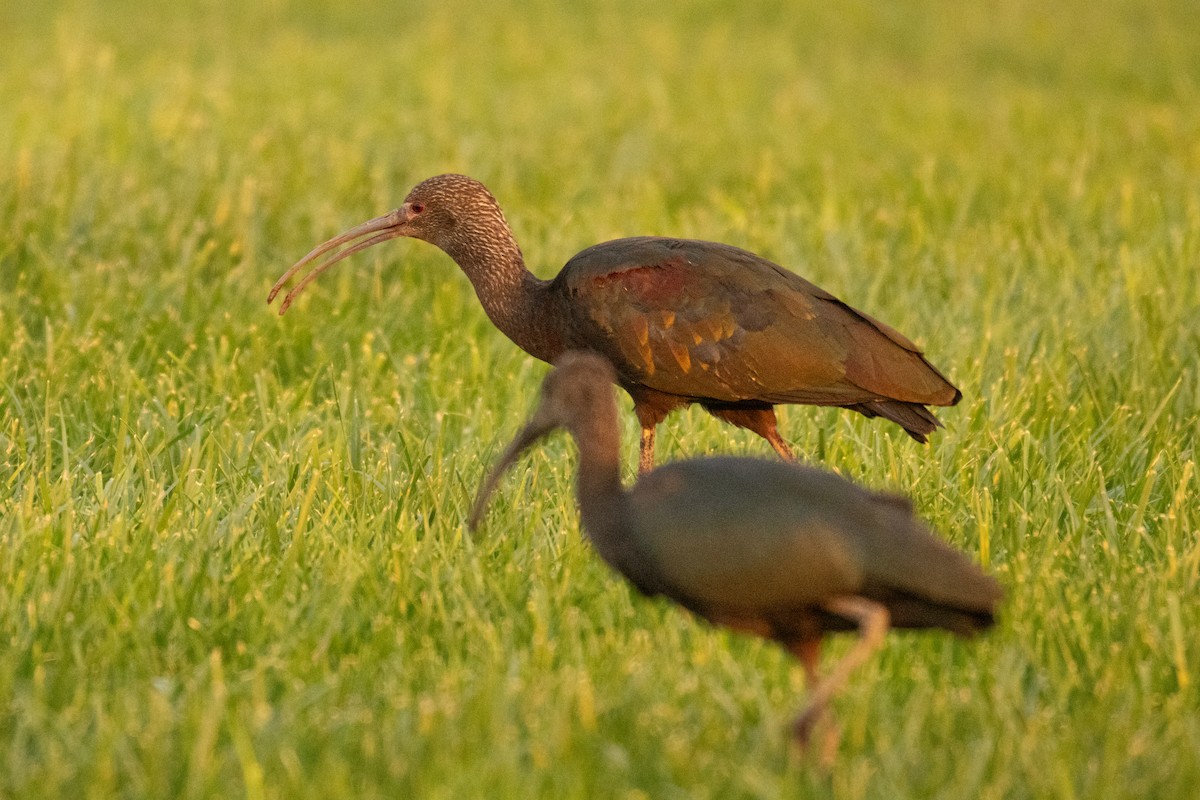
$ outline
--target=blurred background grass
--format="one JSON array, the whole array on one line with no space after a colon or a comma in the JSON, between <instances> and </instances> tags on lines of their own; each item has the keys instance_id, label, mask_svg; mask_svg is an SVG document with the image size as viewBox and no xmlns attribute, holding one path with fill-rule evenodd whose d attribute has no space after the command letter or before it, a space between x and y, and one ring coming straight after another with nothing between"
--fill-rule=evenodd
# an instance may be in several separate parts
<instances>
[{"instance_id":1,"label":"blurred background grass","mask_svg":"<svg viewBox=\"0 0 1200 800\"><path fill-rule=\"evenodd\" d=\"M1198 522L1194 504L1200 337L1200 37L1191 3L737 4L408 3L369 8L306 2L156 4L118 1L16 4L0 16L0 544L0 795L23 796L1189 797L1200 782ZM397 205L412 182L446 170L471 173L498 195L535 272L546 277L579 248L617 235L672 234L726 241L769 256L917 338L967 395L930 448L842 411L786 409L784 431L805 456L866 483L909 492L930 522L989 565L1011 590L1002 627L974 644L905 636L859 674L837 706L845 731L838 767L823 777L787 755L783 733L803 683L775 647L715 632L627 592L580 541L570 488L571 448L556 439L505 485L480 539L464 537L461 516L482 470L530 405L543 370L488 325L464 277L430 246L397 242L337 267L281 321L262 302L274 277L321 239ZM768 456L765 445L689 411L663 427L661 458L727 450Z\"/></svg>"}]
</instances>

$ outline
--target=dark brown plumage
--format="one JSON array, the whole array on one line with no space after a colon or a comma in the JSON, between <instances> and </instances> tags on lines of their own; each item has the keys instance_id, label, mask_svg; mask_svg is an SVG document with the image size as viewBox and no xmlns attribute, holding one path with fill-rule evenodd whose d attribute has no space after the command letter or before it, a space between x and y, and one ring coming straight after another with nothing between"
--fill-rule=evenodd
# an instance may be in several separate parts
<instances>
[{"instance_id":1,"label":"dark brown plumage","mask_svg":"<svg viewBox=\"0 0 1200 800\"><path fill-rule=\"evenodd\" d=\"M493 468L477 496L470 523L474 528L500 477L524 449L560 426L569 429L579 449L578 498L582 526L602 558L646 596L664 595L710 622L776 640L803 662L813 698L795 722L794 735L804 744L825 704L854 668L881 644L888 627L941 628L966 636L990 626L1002 593L999 584L917 521L906 498L865 490L833 474L793 464L733 457L707 458L673 463L645 473L627 492L620 484L618 427L612 383L616 375L605 359L593 353L566 353L545 380L538 409ZM816 679L820 643L826 631L860 630L861 640L824 680Z\"/></svg>"},{"instance_id":2,"label":"dark brown plumage","mask_svg":"<svg viewBox=\"0 0 1200 800\"><path fill-rule=\"evenodd\" d=\"M763 436L787 461L795 458L778 432L773 405L786 403L838 406L893 420L921 443L940 424L925 406L956 404L962 395L903 335L780 266L744 250L714 242L654 237L620 239L589 247L573 257L553 280L539 280L526 269L523 256L496 200L481 183L462 175L441 175L417 184L400 208L323 243L290 268L271 289L268 303L303 266L332 253L289 291L279 309L282 315L305 286L332 264L367 247L397 237L419 238L437 246L453 258L470 279L488 316L516 345L548 363L568 349L590 349L604 354L616 367L619 384L631 395L642 430L640 469L652 467L655 428L671 410L696 402L717 417Z\"/></svg>"}]
</instances>

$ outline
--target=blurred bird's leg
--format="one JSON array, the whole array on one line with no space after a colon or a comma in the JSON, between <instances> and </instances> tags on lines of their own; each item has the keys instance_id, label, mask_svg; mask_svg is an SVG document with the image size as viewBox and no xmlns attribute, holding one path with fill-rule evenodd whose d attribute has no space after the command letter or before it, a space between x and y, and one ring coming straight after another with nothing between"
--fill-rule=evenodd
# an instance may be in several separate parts
<instances>
[{"instance_id":1,"label":"blurred bird's leg","mask_svg":"<svg viewBox=\"0 0 1200 800\"><path fill-rule=\"evenodd\" d=\"M818 635L814 637L800 640L790 646L790 651L801 663L805 671L806 683L810 691L819 683L819 675L818 671L821 641Z\"/></svg>"},{"instance_id":2,"label":"blurred bird's leg","mask_svg":"<svg viewBox=\"0 0 1200 800\"><path fill-rule=\"evenodd\" d=\"M853 648L835 665L829 675L822 680L817 680L811 688L809 704L798 716L793 725L793 735L800 746L805 746L813 733L814 727L834 694L843 686L851 673L882 645L890 623L888 609L879 603L856 596L835 597L821 605L826 611L856 622L859 626L860 638ZM811 666L806 661L807 656L801 646L793 650L804 665L810 679L816 679L815 648Z\"/></svg>"},{"instance_id":3,"label":"blurred bird's leg","mask_svg":"<svg viewBox=\"0 0 1200 800\"><path fill-rule=\"evenodd\" d=\"M655 435L655 426L646 427L642 426L639 459L639 475L644 475L653 469L654 463Z\"/></svg>"},{"instance_id":4,"label":"blurred bird's leg","mask_svg":"<svg viewBox=\"0 0 1200 800\"><path fill-rule=\"evenodd\" d=\"M800 749L806 751L820 722L823 729L817 751L818 761L825 766L832 765L840 737L840 728L831 713L815 714L801 724L801 718L797 718L792 729L793 740ZM801 663L805 671L806 683L811 693L820 683L819 670L818 671L821 639L818 631L813 637L799 640L790 645L789 650Z\"/></svg>"}]
</instances>

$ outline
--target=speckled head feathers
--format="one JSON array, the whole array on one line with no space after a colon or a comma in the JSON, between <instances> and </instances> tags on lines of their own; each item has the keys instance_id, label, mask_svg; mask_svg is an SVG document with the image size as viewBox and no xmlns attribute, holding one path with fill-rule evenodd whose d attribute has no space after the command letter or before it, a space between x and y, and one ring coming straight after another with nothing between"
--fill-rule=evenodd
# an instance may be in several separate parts
<instances>
[{"instance_id":1,"label":"speckled head feathers","mask_svg":"<svg viewBox=\"0 0 1200 800\"><path fill-rule=\"evenodd\" d=\"M482 183L464 175L446 174L430 178L416 185L399 208L355 227L319 245L284 273L269 293L268 302L272 301L290 279L308 264L317 263L305 277L289 291L280 307L283 314L298 294L318 276L343 258L387 240L402 237L417 238L438 246L455 260L477 286L482 281L496 283L505 277L520 276L524 270L523 257L497 201Z\"/></svg>"},{"instance_id":2,"label":"speckled head feathers","mask_svg":"<svg viewBox=\"0 0 1200 800\"><path fill-rule=\"evenodd\" d=\"M478 203L494 206L498 204L488 189L480 182L468 176L459 174L442 174L425 179L413 187L406 198L405 202L437 203L450 206L467 205Z\"/></svg>"},{"instance_id":3,"label":"speckled head feathers","mask_svg":"<svg viewBox=\"0 0 1200 800\"><path fill-rule=\"evenodd\" d=\"M489 190L477 180L461 174L443 174L426 179L415 186L405 198L404 207L407 212L409 235L429 242L444 250L470 272L470 261L502 259L519 250L499 204Z\"/></svg>"}]
</instances>

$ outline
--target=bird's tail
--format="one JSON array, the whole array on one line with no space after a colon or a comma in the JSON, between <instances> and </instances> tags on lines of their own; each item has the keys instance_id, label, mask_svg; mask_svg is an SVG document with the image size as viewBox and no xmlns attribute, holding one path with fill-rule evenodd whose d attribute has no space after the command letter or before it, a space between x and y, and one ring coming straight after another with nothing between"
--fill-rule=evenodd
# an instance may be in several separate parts
<instances>
[{"instance_id":1,"label":"bird's tail","mask_svg":"<svg viewBox=\"0 0 1200 800\"><path fill-rule=\"evenodd\" d=\"M864 596L879 602L887 607L891 618L891 626L895 628L940 628L962 636L971 636L992 626L995 622L994 609L969 608L930 600L894 590L885 590L874 592L868 590L863 592Z\"/></svg>"},{"instance_id":2,"label":"bird's tail","mask_svg":"<svg viewBox=\"0 0 1200 800\"><path fill-rule=\"evenodd\" d=\"M921 404L894 400L868 402L847 406L852 410L856 411L869 418L882 417L898 424L916 441L923 443L928 442L927 435L943 426L934 414Z\"/></svg>"},{"instance_id":3,"label":"bird's tail","mask_svg":"<svg viewBox=\"0 0 1200 800\"><path fill-rule=\"evenodd\" d=\"M866 587L857 593L861 596L885 606L889 613L889 626L896 629L942 629L959 636L970 637L996 624L994 608L972 608L952 603L932 600L888 587ZM823 630L836 631L848 631L857 628L856 622L825 610L818 612ZM799 638L787 625L779 627L773 634L775 638L789 643Z\"/></svg>"}]
</instances>

